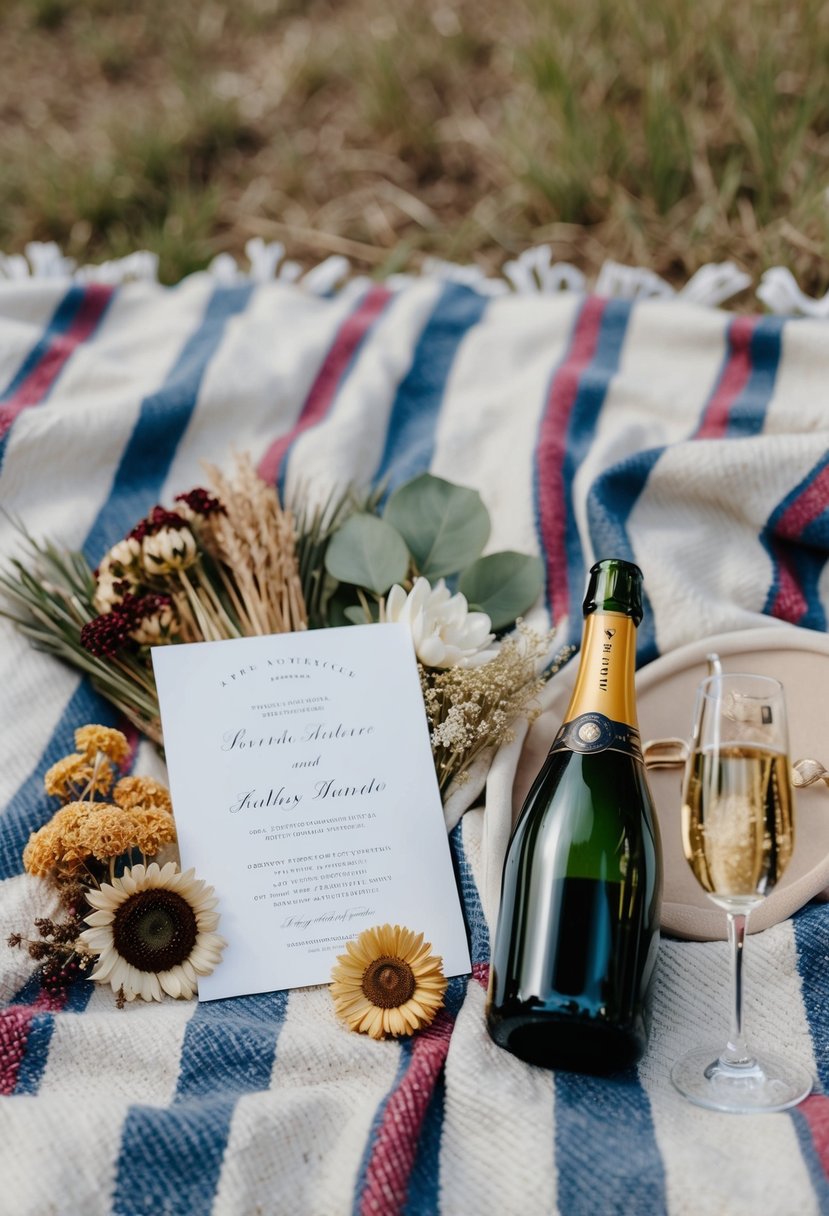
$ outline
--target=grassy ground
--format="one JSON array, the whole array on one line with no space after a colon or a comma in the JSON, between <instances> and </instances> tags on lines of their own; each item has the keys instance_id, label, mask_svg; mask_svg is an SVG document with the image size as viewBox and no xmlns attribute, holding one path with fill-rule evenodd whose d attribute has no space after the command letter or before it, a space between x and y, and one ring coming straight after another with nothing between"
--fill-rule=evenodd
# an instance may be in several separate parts
<instances>
[{"instance_id":1,"label":"grassy ground","mask_svg":"<svg viewBox=\"0 0 829 1216\"><path fill-rule=\"evenodd\" d=\"M30 239L53 239L80 261L97 261L145 247L159 252L163 279L172 282L226 250L239 256L250 235L285 241L291 254L308 265L337 251L377 273L416 265L426 253L496 269L507 257L541 241L591 275L606 257L651 268L678 285L704 262L733 259L756 279L769 264L789 265L805 290L822 294L829 286L829 5L823 0L438 0L198 0L21 0L0 0L0 249L19 252Z\"/></svg>"}]
</instances>

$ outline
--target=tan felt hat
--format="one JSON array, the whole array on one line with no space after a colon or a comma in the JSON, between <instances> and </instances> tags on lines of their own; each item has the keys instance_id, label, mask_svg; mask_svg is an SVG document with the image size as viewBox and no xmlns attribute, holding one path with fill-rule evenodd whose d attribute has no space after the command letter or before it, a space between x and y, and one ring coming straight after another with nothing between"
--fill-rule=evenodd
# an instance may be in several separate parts
<instances>
[{"instance_id":1,"label":"tan felt hat","mask_svg":"<svg viewBox=\"0 0 829 1216\"><path fill-rule=\"evenodd\" d=\"M708 674L707 655L717 653L726 672L750 672L775 676L786 688L792 762L809 757L829 769L829 635L782 624L709 637L673 652L640 669L636 678L639 721L643 742L674 737L689 738L697 684ZM709 900L693 876L682 852L680 829L680 794L682 767L649 769L648 777L657 810L663 843L664 873L662 928L666 933L686 939L711 940L726 937L726 914ZM749 929L755 933L791 916L801 906L829 889L829 785L822 780L796 790L795 851L778 887L750 914ZM577 665L574 661L548 687L553 696L528 734L518 766L513 791L514 818L544 758L566 710Z\"/></svg>"}]
</instances>

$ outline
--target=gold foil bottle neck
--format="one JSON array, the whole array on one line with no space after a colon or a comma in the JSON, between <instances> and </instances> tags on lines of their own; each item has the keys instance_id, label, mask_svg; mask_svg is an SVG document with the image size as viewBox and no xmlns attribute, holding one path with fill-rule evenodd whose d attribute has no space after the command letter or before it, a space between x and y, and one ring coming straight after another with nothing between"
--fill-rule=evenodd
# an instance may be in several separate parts
<instances>
[{"instance_id":1,"label":"gold foil bottle neck","mask_svg":"<svg viewBox=\"0 0 829 1216\"><path fill-rule=\"evenodd\" d=\"M634 686L636 634L635 622L624 613L595 610L585 619L579 670L564 722L569 722L585 713L600 713L612 721L622 723L638 729Z\"/></svg>"}]
</instances>

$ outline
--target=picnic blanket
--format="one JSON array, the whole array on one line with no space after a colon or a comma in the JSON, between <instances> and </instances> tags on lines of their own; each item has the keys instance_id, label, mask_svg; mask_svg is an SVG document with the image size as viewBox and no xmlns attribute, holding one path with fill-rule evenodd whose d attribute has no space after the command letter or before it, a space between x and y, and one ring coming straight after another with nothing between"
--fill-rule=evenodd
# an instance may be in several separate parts
<instances>
[{"instance_id":1,"label":"picnic blanket","mask_svg":"<svg viewBox=\"0 0 829 1216\"><path fill-rule=\"evenodd\" d=\"M54 256L39 277L7 258L0 277L0 503L35 534L84 550L92 563L153 506L203 481L202 460L228 466L233 451L248 451L285 496L302 483L321 493L348 480L398 484L425 469L480 491L494 521L489 546L542 554L547 585L530 623L557 625L559 642L578 641L586 570L598 556L617 555L640 564L648 597L637 653L640 665L703 635L777 621L826 631L829 601L829 330L824 319L722 309L653 284L626 299L527 259L512 276L552 290L514 291L507 282L444 269L382 282L344 276L335 262L305 278L261 250L256 275L225 262L168 289L133 262L133 282L108 269L75 277ZM172 1000L117 1009L111 989L85 982L61 991L42 991L26 953L5 948L5 938L43 912L41 883L21 871L23 843L53 810L41 793L44 770L71 747L73 728L90 721L117 724L112 710L71 670L35 650L0 621L2 762L0 797L0 1211L7 1216L262 1214L277 1216L633 1214L777 1214L829 1212L829 970L829 907L816 903L749 941L746 1024L752 1040L809 1064L818 1080L816 1093L792 1113L733 1117L694 1109L671 1089L669 1066L689 1046L724 1035L728 1014L726 944L661 941L651 1045L639 1067L607 1080L532 1068L492 1044L483 1023L494 908L480 895L487 858L486 817L507 815L514 756L496 757L485 788L449 834L472 948L473 975L451 980L445 1008L430 1029L410 1039L378 1043L343 1030L324 986L200 1004ZM153 747L140 745L134 771L159 772ZM0 517L0 555L15 551L14 529ZM707 298L719 299L722 276L713 275Z\"/></svg>"}]
</instances>

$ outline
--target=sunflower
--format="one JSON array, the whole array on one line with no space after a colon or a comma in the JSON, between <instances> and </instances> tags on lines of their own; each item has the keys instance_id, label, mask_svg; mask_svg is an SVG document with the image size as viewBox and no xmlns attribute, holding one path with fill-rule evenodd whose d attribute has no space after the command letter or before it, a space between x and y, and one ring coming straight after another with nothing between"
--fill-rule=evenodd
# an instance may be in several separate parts
<instances>
[{"instance_id":1,"label":"sunflower","mask_svg":"<svg viewBox=\"0 0 829 1216\"><path fill-rule=\"evenodd\" d=\"M168 862L162 869L155 861L148 866L138 865L124 871L122 876L87 893L87 900L95 910L85 918L89 928L80 933L80 940L100 958L90 978L108 984L128 1001L138 998L161 1000L164 993L189 1000L197 989L197 976L210 974L219 961L226 942L215 931L219 920L213 888L194 878L194 871L180 872L175 862Z\"/></svg>"},{"instance_id":2,"label":"sunflower","mask_svg":"<svg viewBox=\"0 0 829 1216\"><path fill-rule=\"evenodd\" d=\"M355 941L346 944L346 954L340 955L332 973L331 993L337 1015L350 1028L378 1039L391 1035L406 1035L431 1023L442 1005L447 983L442 971L442 958L430 955L431 943L424 943L423 936L401 926L386 924L364 930Z\"/></svg>"}]
</instances>

